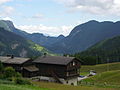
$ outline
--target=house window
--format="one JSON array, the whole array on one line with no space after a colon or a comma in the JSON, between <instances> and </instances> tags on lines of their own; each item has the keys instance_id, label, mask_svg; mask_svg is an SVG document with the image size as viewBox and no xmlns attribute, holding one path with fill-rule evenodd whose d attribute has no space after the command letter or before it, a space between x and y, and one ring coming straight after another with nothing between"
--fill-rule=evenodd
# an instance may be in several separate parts
<instances>
[{"instance_id":1,"label":"house window","mask_svg":"<svg viewBox=\"0 0 120 90\"><path fill-rule=\"evenodd\" d=\"M75 66L75 62L73 62L73 66Z\"/></svg>"}]
</instances>

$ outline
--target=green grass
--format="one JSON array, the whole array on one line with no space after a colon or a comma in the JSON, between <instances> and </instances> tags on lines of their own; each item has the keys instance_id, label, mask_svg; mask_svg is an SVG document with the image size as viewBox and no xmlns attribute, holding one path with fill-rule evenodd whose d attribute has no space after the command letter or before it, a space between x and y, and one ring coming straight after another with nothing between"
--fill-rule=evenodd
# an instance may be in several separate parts
<instances>
[{"instance_id":1,"label":"green grass","mask_svg":"<svg viewBox=\"0 0 120 90\"><path fill-rule=\"evenodd\" d=\"M27 85L16 85L12 84L14 85L10 84L0 84L0 90L49 90L51 89L41 88L37 86Z\"/></svg>"},{"instance_id":2,"label":"green grass","mask_svg":"<svg viewBox=\"0 0 120 90\"><path fill-rule=\"evenodd\" d=\"M43 47L36 44L33 46L33 49L40 51L42 51L44 48Z\"/></svg>"},{"instance_id":3,"label":"green grass","mask_svg":"<svg viewBox=\"0 0 120 90\"><path fill-rule=\"evenodd\" d=\"M87 73L91 70L95 70L98 74L99 73L105 72L109 70L110 71L116 70L120 70L120 62L116 62L118 63L113 63L105 64L93 65L89 66L91 65L83 65L81 68L81 73Z\"/></svg>"},{"instance_id":4,"label":"green grass","mask_svg":"<svg viewBox=\"0 0 120 90\"><path fill-rule=\"evenodd\" d=\"M80 84L87 86L93 86L102 87L106 87L119 88L120 86L120 62L115 62L117 63L102 64L97 65L93 65L89 66L91 65L85 65L84 67L84 64L81 68L81 72L80 75L88 75L90 70L95 70L97 73L97 75L93 76L81 81Z\"/></svg>"},{"instance_id":5,"label":"green grass","mask_svg":"<svg viewBox=\"0 0 120 90\"><path fill-rule=\"evenodd\" d=\"M42 88L48 88L52 90L119 90L119 88L104 88L93 86L92 87L88 86L78 86L66 85L54 83L44 82L34 82L34 84L35 84Z\"/></svg>"},{"instance_id":6,"label":"green grass","mask_svg":"<svg viewBox=\"0 0 120 90\"><path fill-rule=\"evenodd\" d=\"M112 88L108 87L110 88L105 88L93 86L92 87L88 86L78 86L66 85L54 83L42 82L33 82L33 85L23 85L9 84L0 84L0 90L119 90L119 88Z\"/></svg>"},{"instance_id":7,"label":"green grass","mask_svg":"<svg viewBox=\"0 0 120 90\"><path fill-rule=\"evenodd\" d=\"M86 76L90 73L88 72L81 72L80 75L85 76Z\"/></svg>"},{"instance_id":8,"label":"green grass","mask_svg":"<svg viewBox=\"0 0 120 90\"><path fill-rule=\"evenodd\" d=\"M119 85L120 87L120 70L115 70L117 71L110 71L101 73L97 75L91 77L84 80L82 80L88 82L92 82L97 83L95 82L100 83L111 85Z\"/></svg>"}]
</instances>

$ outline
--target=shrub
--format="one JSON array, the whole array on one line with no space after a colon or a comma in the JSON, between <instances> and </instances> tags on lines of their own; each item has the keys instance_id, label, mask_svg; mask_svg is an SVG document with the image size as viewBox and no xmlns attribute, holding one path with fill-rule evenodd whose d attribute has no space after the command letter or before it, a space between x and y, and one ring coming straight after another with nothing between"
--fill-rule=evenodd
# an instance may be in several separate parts
<instances>
[{"instance_id":1,"label":"shrub","mask_svg":"<svg viewBox=\"0 0 120 90\"><path fill-rule=\"evenodd\" d=\"M31 85L31 82L29 80L21 78L15 78L15 83L18 84L23 85L28 84L26 85Z\"/></svg>"},{"instance_id":2,"label":"shrub","mask_svg":"<svg viewBox=\"0 0 120 90\"><path fill-rule=\"evenodd\" d=\"M15 77L22 77L22 75L18 72L16 72Z\"/></svg>"},{"instance_id":3,"label":"shrub","mask_svg":"<svg viewBox=\"0 0 120 90\"><path fill-rule=\"evenodd\" d=\"M4 70L4 77L6 78L10 78L15 77L15 73L16 75L15 69L14 69L11 67L6 67Z\"/></svg>"}]
</instances>

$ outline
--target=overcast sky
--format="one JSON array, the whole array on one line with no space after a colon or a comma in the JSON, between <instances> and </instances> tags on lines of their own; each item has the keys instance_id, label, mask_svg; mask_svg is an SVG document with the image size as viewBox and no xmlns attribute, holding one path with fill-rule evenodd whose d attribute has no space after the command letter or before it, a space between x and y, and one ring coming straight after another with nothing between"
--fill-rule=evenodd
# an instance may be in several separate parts
<instances>
[{"instance_id":1,"label":"overcast sky","mask_svg":"<svg viewBox=\"0 0 120 90\"><path fill-rule=\"evenodd\" d=\"M120 19L120 0L0 0L0 19L11 20L12 20L17 28L21 29L30 33L34 33L36 32L43 33L47 35L53 36L57 36L61 34L67 36L74 27L79 24L86 22L90 20L107 21L119 21Z\"/></svg>"}]
</instances>

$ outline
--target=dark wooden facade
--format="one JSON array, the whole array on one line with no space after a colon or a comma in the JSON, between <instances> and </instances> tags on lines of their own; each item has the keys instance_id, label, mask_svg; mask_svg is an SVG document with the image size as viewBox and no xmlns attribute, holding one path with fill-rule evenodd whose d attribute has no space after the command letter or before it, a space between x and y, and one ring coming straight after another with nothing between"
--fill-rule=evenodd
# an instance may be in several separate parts
<instances>
[{"instance_id":1,"label":"dark wooden facade","mask_svg":"<svg viewBox=\"0 0 120 90\"><path fill-rule=\"evenodd\" d=\"M19 58L15 57L11 56L13 57L0 57L1 62L3 63L4 67L13 67L16 71L21 73L23 76L24 77L34 77L39 76L54 77L58 82L60 77L61 78L66 79L66 80L71 78L78 77L80 73L80 70L81 64L80 60L77 59L73 57L69 57L55 56L45 56L38 58L35 60L34 61L28 58Z\"/></svg>"},{"instance_id":2,"label":"dark wooden facade","mask_svg":"<svg viewBox=\"0 0 120 90\"><path fill-rule=\"evenodd\" d=\"M68 64L67 64L66 68L67 66L66 71L67 71L66 74L67 78L74 77L75 76L79 76L80 75L80 71L81 65L80 61L75 58L76 59L72 59L74 60L72 61Z\"/></svg>"},{"instance_id":3,"label":"dark wooden facade","mask_svg":"<svg viewBox=\"0 0 120 90\"><path fill-rule=\"evenodd\" d=\"M38 72L38 68L37 70L34 65L34 68L31 69L30 67L33 66L33 61L32 63L33 60L29 58L25 58L15 57L11 56L13 57L8 56L10 57L7 56L7 57L0 56L0 60L2 63L4 67L12 67L16 70L14 71L21 73L23 77L33 77L37 76Z\"/></svg>"},{"instance_id":4,"label":"dark wooden facade","mask_svg":"<svg viewBox=\"0 0 120 90\"><path fill-rule=\"evenodd\" d=\"M78 77L80 73L80 70L81 64L79 60L75 58L66 57L60 58L62 57L52 56L48 56L50 57L43 57L43 63L42 60L42 58L38 59L34 61L36 65L37 68L38 66L39 70L39 75L42 76L53 77L60 78L69 79L74 77ZM47 58L49 59L51 60L46 60L48 59ZM68 60L67 62L65 61ZM45 60L44 58L45 58L46 58ZM59 61L58 59L59 57ZM46 62L47 61L49 62ZM53 62L54 61L56 62Z\"/></svg>"}]
</instances>

